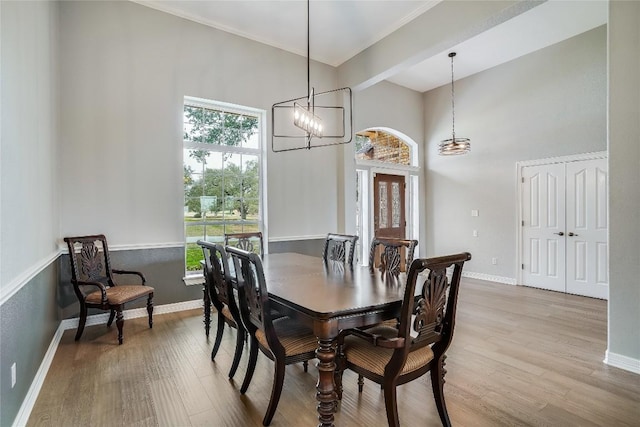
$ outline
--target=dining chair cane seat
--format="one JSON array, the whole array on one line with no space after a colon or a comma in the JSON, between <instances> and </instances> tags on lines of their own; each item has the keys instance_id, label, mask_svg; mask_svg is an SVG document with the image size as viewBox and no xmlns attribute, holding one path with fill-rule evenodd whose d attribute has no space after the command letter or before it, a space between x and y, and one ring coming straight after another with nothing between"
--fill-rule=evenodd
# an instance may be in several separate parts
<instances>
[{"instance_id":1,"label":"dining chair cane seat","mask_svg":"<svg viewBox=\"0 0 640 427\"><path fill-rule=\"evenodd\" d=\"M309 328L290 318L284 317L279 319L273 320L273 326L287 357L299 355L315 351L317 347L317 338ZM256 338L260 344L269 349L269 345L265 334L263 330L259 329L255 333Z\"/></svg>"},{"instance_id":2,"label":"dining chair cane seat","mask_svg":"<svg viewBox=\"0 0 640 427\"><path fill-rule=\"evenodd\" d=\"M107 299L110 304L122 304L135 299L146 296L154 292L154 288L143 285L120 285L115 287L106 288L106 295ZM86 303L100 304L102 300L102 292L98 290L87 295L85 299Z\"/></svg>"},{"instance_id":3,"label":"dining chair cane seat","mask_svg":"<svg viewBox=\"0 0 640 427\"><path fill-rule=\"evenodd\" d=\"M236 321L235 320L228 306L225 305L222 309L221 313L228 322L230 322L233 327L237 327Z\"/></svg>"},{"instance_id":4,"label":"dining chair cane seat","mask_svg":"<svg viewBox=\"0 0 640 427\"><path fill-rule=\"evenodd\" d=\"M380 376L384 376L384 370L394 353L393 349L377 347L361 339L354 336L347 336L345 339L345 345L344 356L348 362ZM428 364L434 357L431 347L425 346L409 353L407 360L400 373L402 375L412 372ZM398 336L398 330L392 327L384 326L377 326L366 331L373 335L378 335L388 339Z\"/></svg>"}]
</instances>

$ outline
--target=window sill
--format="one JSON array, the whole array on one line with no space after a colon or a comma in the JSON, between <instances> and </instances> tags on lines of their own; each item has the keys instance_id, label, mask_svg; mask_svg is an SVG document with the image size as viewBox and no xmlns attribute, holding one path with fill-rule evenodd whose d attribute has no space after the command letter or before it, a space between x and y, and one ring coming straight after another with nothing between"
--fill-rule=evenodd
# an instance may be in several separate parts
<instances>
[{"instance_id":1,"label":"window sill","mask_svg":"<svg viewBox=\"0 0 640 427\"><path fill-rule=\"evenodd\" d=\"M201 285L205 284L204 283L204 277L201 275L188 275L190 276L183 277L183 281L186 286Z\"/></svg>"}]
</instances>

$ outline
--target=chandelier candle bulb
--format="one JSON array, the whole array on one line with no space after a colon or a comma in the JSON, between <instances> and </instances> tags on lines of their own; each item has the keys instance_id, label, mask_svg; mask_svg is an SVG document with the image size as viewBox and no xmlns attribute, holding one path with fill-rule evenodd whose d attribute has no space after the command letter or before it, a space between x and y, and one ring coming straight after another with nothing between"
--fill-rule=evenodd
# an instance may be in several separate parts
<instances>
[{"instance_id":1,"label":"chandelier candle bulb","mask_svg":"<svg viewBox=\"0 0 640 427\"><path fill-rule=\"evenodd\" d=\"M303 130L312 136L322 138L322 120L306 108L301 105L294 103L294 125L299 128Z\"/></svg>"}]
</instances>

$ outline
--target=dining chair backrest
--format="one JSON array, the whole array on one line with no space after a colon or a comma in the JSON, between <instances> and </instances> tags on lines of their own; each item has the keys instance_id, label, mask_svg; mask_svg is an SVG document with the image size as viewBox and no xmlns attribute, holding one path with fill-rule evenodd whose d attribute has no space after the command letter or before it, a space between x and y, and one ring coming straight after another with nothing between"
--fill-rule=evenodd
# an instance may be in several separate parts
<instances>
[{"instance_id":1,"label":"dining chair backrest","mask_svg":"<svg viewBox=\"0 0 640 427\"><path fill-rule=\"evenodd\" d=\"M264 253L263 237L262 232L244 232L242 233L225 233L224 238L225 246L231 246L250 252L257 253L261 258Z\"/></svg>"},{"instance_id":2,"label":"dining chair backrest","mask_svg":"<svg viewBox=\"0 0 640 427\"><path fill-rule=\"evenodd\" d=\"M261 259L258 254L227 245L226 250L231 257L234 265L235 277L238 290L240 311L243 323L251 335L255 335L258 330L265 334L267 342L272 352L277 351L284 354L284 350L278 339L273 326L270 303Z\"/></svg>"},{"instance_id":3,"label":"dining chair backrest","mask_svg":"<svg viewBox=\"0 0 640 427\"><path fill-rule=\"evenodd\" d=\"M74 285L79 298L85 296L80 293L77 283L90 281L103 283L106 286L112 287L116 285L113 278L107 241L105 235L92 235L90 236L68 237L64 239L68 247L71 266L71 281Z\"/></svg>"},{"instance_id":4,"label":"dining chair backrest","mask_svg":"<svg viewBox=\"0 0 640 427\"><path fill-rule=\"evenodd\" d=\"M413 260L415 249L418 244L418 240L379 238L375 237L371 243L369 257L369 269L372 274L375 269L379 269L382 273L396 276L401 272L407 271Z\"/></svg>"},{"instance_id":5,"label":"dining chair backrest","mask_svg":"<svg viewBox=\"0 0 640 427\"><path fill-rule=\"evenodd\" d=\"M458 254L424 259L415 259L409 268L398 330L398 336L405 339L405 346L395 352L391 362L396 358L403 363L408 353L424 346L439 343L439 351L444 352L451 342L454 328L458 293L463 266L465 262L471 259L471 254L466 252ZM429 270L420 290L416 295L416 284L425 270ZM453 270L449 277L448 271L452 266Z\"/></svg>"},{"instance_id":6,"label":"dining chair backrest","mask_svg":"<svg viewBox=\"0 0 640 427\"><path fill-rule=\"evenodd\" d=\"M326 236L323 252L323 259L325 262L330 261L337 261L353 267L355 249L357 244L358 236L354 235L348 235L342 234L330 233Z\"/></svg>"},{"instance_id":7,"label":"dining chair backrest","mask_svg":"<svg viewBox=\"0 0 640 427\"><path fill-rule=\"evenodd\" d=\"M223 305L228 305L233 312L232 308L237 308L230 284L226 278L229 273L228 256L222 245L200 240L196 243L201 246L204 254L204 272L205 280L211 301L217 310L222 310Z\"/></svg>"}]
</instances>

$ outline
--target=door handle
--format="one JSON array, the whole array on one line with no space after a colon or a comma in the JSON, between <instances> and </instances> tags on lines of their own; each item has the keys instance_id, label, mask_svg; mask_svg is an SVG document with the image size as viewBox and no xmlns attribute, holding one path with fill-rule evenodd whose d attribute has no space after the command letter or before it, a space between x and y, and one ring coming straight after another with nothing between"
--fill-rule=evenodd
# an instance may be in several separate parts
<instances>
[{"instance_id":1,"label":"door handle","mask_svg":"<svg viewBox=\"0 0 640 427\"><path fill-rule=\"evenodd\" d=\"M564 232L560 232L556 233L553 233L560 236L564 236Z\"/></svg>"},{"instance_id":2,"label":"door handle","mask_svg":"<svg viewBox=\"0 0 640 427\"><path fill-rule=\"evenodd\" d=\"M579 235L572 232L570 232L569 231L568 236L573 237L573 236L577 236Z\"/></svg>"}]
</instances>

